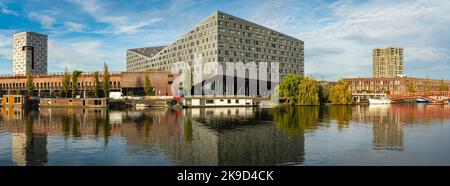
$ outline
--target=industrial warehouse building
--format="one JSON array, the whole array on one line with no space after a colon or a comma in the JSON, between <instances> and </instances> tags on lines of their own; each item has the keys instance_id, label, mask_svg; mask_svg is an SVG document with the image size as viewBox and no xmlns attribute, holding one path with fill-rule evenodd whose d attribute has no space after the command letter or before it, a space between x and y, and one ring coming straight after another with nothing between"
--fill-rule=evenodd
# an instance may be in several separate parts
<instances>
[{"instance_id":1,"label":"industrial warehouse building","mask_svg":"<svg viewBox=\"0 0 450 186\"><path fill-rule=\"evenodd\" d=\"M145 76L149 77L151 84L151 86L155 92L156 96L172 96L171 89L172 82L178 75L168 73L170 72L157 71L147 71L143 72L110 72L110 91L119 91L126 95L132 94L133 95L143 95L144 93L143 87ZM62 88L63 73L50 73L43 75L32 75L34 91L33 95L44 97L55 97L59 96ZM22 93L26 93L26 88L27 76L23 75L4 75L0 77L0 95ZM85 96L92 96L94 88L94 73L84 73L78 78L77 95ZM99 81L102 82L103 77L101 73L99 75ZM101 82L100 84L100 92L102 91Z\"/></svg>"}]
</instances>

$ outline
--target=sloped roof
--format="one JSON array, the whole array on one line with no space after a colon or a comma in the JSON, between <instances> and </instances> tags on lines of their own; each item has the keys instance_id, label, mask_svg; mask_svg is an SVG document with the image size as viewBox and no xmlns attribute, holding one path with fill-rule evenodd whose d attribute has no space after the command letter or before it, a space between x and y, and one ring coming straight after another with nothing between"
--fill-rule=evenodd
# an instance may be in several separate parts
<instances>
[{"instance_id":1,"label":"sloped roof","mask_svg":"<svg viewBox=\"0 0 450 186\"><path fill-rule=\"evenodd\" d=\"M129 49L130 51L146 56L150 58L152 57L159 52L165 48L167 46L156 46L154 47L149 47L141 48Z\"/></svg>"}]
</instances>

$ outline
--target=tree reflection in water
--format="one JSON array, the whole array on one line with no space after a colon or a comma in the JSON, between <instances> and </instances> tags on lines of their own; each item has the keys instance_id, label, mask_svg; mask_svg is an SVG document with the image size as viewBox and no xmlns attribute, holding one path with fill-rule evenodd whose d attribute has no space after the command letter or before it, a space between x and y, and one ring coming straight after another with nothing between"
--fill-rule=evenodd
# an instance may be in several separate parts
<instances>
[{"instance_id":1,"label":"tree reflection in water","mask_svg":"<svg viewBox=\"0 0 450 186\"><path fill-rule=\"evenodd\" d=\"M284 130L290 135L303 135L304 132L313 131L317 128L319 116L319 106L288 106L284 107L280 107L279 109L272 109L269 113L273 115L273 120L278 127Z\"/></svg>"}]
</instances>

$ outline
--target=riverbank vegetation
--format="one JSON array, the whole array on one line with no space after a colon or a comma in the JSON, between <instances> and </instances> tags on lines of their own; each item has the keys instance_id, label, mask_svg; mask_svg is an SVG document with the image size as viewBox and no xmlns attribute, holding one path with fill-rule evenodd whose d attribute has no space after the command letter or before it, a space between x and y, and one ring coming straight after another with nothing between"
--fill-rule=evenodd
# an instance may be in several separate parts
<instances>
[{"instance_id":1,"label":"riverbank vegetation","mask_svg":"<svg viewBox=\"0 0 450 186\"><path fill-rule=\"evenodd\" d=\"M346 83L341 80L339 80L337 84L333 86L330 90L329 99L332 104L339 104L344 105L353 104L353 101L351 91L350 91L348 83Z\"/></svg>"},{"instance_id":2,"label":"riverbank vegetation","mask_svg":"<svg viewBox=\"0 0 450 186\"><path fill-rule=\"evenodd\" d=\"M344 105L353 104L352 95L349 89L349 85L341 80L335 84L331 84L325 81L317 82L314 78L301 76L300 75L288 74L280 83L278 89L280 97L285 104L294 105L316 105L328 103L335 104L342 104Z\"/></svg>"}]
</instances>

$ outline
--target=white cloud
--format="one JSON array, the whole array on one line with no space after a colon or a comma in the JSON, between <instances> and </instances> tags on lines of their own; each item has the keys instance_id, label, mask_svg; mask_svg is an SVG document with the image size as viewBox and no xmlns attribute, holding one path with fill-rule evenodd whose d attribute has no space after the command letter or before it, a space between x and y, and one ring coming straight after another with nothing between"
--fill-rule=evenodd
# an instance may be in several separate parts
<instances>
[{"instance_id":1,"label":"white cloud","mask_svg":"<svg viewBox=\"0 0 450 186\"><path fill-rule=\"evenodd\" d=\"M308 2L286 1L282 3L274 3L270 1L260 6L254 16L257 21L263 25L273 25L277 30L305 41L305 73L321 76L325 75L330 81L342 77L371 76L371 48L384 47L395 45L405 48L405 63L410 71L405 73L415 76L420 76L424 74L410 69L419 68L432 70L431 67L422 65L423 62L448 62L450 47L449 41L450 23L450 15L448 11L450 7L450 1L443 0L429 1L424 0L406 1L401 0L393 2L386 0L370 1L366 2L346 0L348 1L339 1L334 4L314 7L308 6ZM271 4L284 11L267 11ZM441 69L442 72L435 72L435 74L443 74L450 69ZM318 18L325 20L319 23Z\"/></svg>"},{"instance_id":2,"label":"white cloud","mask_svg":"<svg viewBox=\"0 0 450 186\"><path fill-rule=\"evenodd\" d=\"M1 1L3 2L0 2L0 13L8 15L16 15L14 16L20 15L17 12L9 9L7 4L9 3L5 1Z\"/></svg>"},{"instance_id":3,"label":"white cloud","mask_svg":"<svg viewBox=\"0 0 450 186\"><path fill-rule=\"evenodd\" d=\"M412 47L407 47L403 50L405 50L405 61L420 62L441 62L445 61L446 63L450 59L450 55L448 49L442 48L422 47L424 48Z\"/></svg>"},{"instance_id":4,"label":"white cloud","mask_svg":"<svg viewBox=\"0 0 450 186\"><path fill-rule=\"evenodd\" d=\"M121 61L123 55L124 55L121 49L112 49L107 46L104 42L96 40L85 41L83 40L57 40L49 39L49 71L54 71L58 72L63 71L66 65L70 71L75 69L84 71L88 71L101 70L104 62L108 63L110 65L110 69L115 70L119 70L122 65L114 62Z\"/></svg>"},{"instance_id":5,"label":"white cloud","mask_svg":"<svg viewBox=\"0 0 450 186\"><path fill-rule=\"evenodd\" d=\"M126 12L126 10L121 10L119 15L115 15L113 10L109 9L103 4L95 0L72 0L71 2L76 4L80 6L83 10L91 15L97 22L109 24L113 29L107 29L106 28L107 32L111 32L114 34L129 34L139 32L143 28L151 25L162 20L162 18L152 17L148 14L143 16L138 13L134 12ZM104 32L103 30L99 32Z\"/></svg>"},{"instance_id":6,"label":"white cloud","mask_svg":"<svg viewBox=\"0 0 450 186\"><path fill-rule=\"evenodd\" d=\"M3 58L7 60L11 60L12 58L12 39L13 33L16 31L12 30L0 30L0 58Z\"/></svg>"},{"instance_id":7,"label":"white cloud","mask_svg":"<svg viewBox=\"0 0 450 186\"><path fill-rule=\"evenodd\" d=\"M44 28L49 29L53 28L53 26L56 22L56 19L52 17L41 13L32 12L28 14L28 17L31 19L38 21Z\"/></svg>"},{"instance_id":8,"label":"white cloud","mask_svg":"<svg viewBox=\"0 0 450 186\"><path fill-rule=\"evenodd\" d=\"M70 22L64 22L64 26L66 27L68 31L81 31L86 27L82 24L73 22L68 21Z\"/></svg>"}]
</instances>

